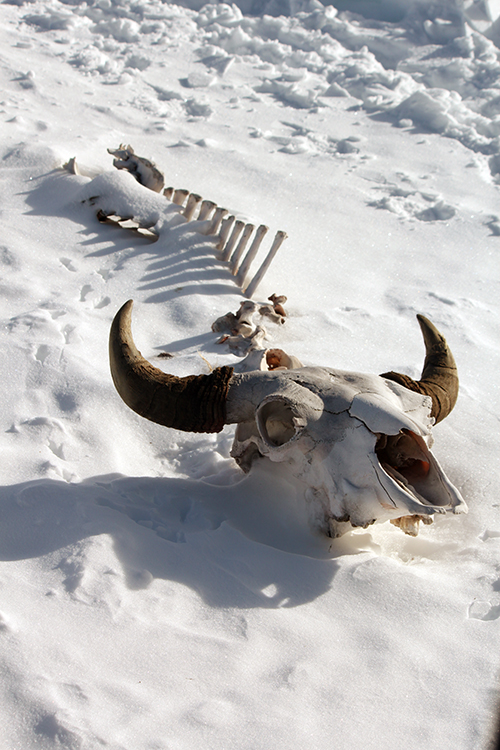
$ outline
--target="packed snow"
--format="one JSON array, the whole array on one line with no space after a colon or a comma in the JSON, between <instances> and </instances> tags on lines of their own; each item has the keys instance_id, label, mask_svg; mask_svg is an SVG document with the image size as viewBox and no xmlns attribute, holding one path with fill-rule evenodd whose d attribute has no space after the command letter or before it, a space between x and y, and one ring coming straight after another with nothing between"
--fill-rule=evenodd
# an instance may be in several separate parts
<instances>
[{"instance_id":1,"label":"packed snow","mask_svg":"<svg viewBox=\"0 0 500 750\"><path fill-rule=\"evenodd\" d=\"M493 740L500 704L500 514L499 485L500 7L495 0L340 2L324 6L317 0L242 0L234 5L152 0L4 0L0 9L1 214L2 486L0 497L0 746L10 750L182 750L365 749L370 750L488 750ZM127 143L164 173L166 185L198 193L245 221L271 228L255 260L258 267L278 229L289 235L253 297L261 303L274 293L288 297L286 324L265 323L264 347L279 347L303 363L369 373L397 370L418 379L425 352L415 314L427 315L445 336L457 361L462 388L452 415L434 428L434 453L470 507L468 515L442 515L413 538L386 522L331 540L312 529L285 465L259 461L246 476L229 455L235 428L204 435L169 430L139 417L121 402L110 378L107 347L111 319L127 298L135 299L133 330L137 346L154 365L177 375L208 372L210 368L242 361L210 328L217 318L238 309L245 297L200 222L184 222L177 206L114 167L110 150ZM157 242L97 220L97 210L137 219L160 235Z\"/></svg>"}]
</instances>

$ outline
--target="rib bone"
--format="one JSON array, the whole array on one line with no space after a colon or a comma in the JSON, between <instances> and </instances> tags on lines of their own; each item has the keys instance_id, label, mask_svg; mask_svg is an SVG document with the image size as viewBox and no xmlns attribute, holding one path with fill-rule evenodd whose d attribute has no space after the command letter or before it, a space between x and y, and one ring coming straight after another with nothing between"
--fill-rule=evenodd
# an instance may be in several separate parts
<instances>
[{"instance_id":1,"label":"rib bone","mask_svg":"<svg viewBox=\"0 0 500 750\"><path fill-rule=\"evenodd\" d=\"M277 252L281 245L288 235L283 231L278 231L276 234L272 245L270 251L252 280L243 291L247 297L251 298L262 280Z\"/></svg>"}]
</instances>

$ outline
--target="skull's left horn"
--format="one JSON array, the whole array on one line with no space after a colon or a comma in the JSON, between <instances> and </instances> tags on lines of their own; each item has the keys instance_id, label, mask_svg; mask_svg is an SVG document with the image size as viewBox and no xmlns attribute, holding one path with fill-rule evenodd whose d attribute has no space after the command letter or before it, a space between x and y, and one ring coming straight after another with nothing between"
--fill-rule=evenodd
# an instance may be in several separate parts
<instances>
[{"instance_id":1,"label":"skull's left horn","mask_svg":"<svg viewBox=\"0 0 500 750\"><path fill-rule=\"evenodd\" d=\"M411 390L432 397L432 402L431 416L435 418L436 423L440 422L452 411L458 397L459 383L457 369L454 358L444 337L430 321L422 315L417 315L424 340L426 355L420 380L416 381L406 375L394 372L383 373L382 377L395 381Z\"/></svg>"},{"instance_id":2,"label":"skull's left horn","mask_svg":"<svg viewBox=\"0 0 500 750\"><path fill-rule=\"evenodd\" d=\"M119 394L127 405L139 415L159 424L176 429L193 432L220 432L226 422L226 402L229 385L233 372L233 368L225 366L214 369L209 375L178 377L165 373L148 362L135 346L131 331L131 316L133 301L129 299L115 315L111 328L109 342L110 369L114 384Z\"/></svg>"}]
</instances>

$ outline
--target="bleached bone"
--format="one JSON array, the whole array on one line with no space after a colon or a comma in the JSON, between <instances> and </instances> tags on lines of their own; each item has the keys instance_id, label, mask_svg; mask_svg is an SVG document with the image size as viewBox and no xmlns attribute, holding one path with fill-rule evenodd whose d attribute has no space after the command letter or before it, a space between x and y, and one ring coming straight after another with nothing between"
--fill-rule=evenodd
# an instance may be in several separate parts
<instances>
[{"instance_id":1,"label":"bleached bone","mask_svg":"<svg viewBox=\"0 0 500 750\"><path fill-rule=\"evenodd\" d=\"M289 370L303 367L302 362L296 357L288 354L281 349L268 349L254 350L241 362L236 366L235 370L239 373L254 371L262 371Z\"/></svg>"},{"instance_id":2,"label":"bleached bone","mask_svg":"<svg viewBox=\"0 0 500 750\"><path fill-rule=\"evenodd\" d=\"M189 194L189 190L183 189L175 189L172 198L172 202L176 205L182 206L186 199Z\"/></svg>"},{"instance_id":3,"label":"bleached bone","mask_svg":"<svg viewBox=\"0 0 500 750\"><path fill-rule=\"evenodd\" d=\"M194 215L196 209L202 200L202 198L199 194L191 193L189 196L186 207L183 213L183 215L187 221L191 221Z\"/></svg>"},{"instance_id":4,"label":"bleached bone","mask_svg":"<svg viewBox=\"0 0 500 750\"><path fill-rule=\"evenodd\" d=\"M247 336L240 334L228 336L222 336L216 344L225 344L234 352L242 356L249 352L262 349L262 343L265 337L266 333L265 329L261 326L257 326L252 334Z\"/></svg>"},{"instance_id":5,"label":"bleached bone","mask_svg":"<svg viewBox=\"0 0 500 750\"><path fill-rule=\"evenodd\" d=\"M212 201L208 200L203 200L201 204L200 210L199 214L197 218L198 221L202 221L207 220L216 207L216 203Z\"/></svg>"},{"instance_id":6,"label":"bleached bone","mask_svg":"<svg viewBox=\"0 0 500 750\"><path fill-rule=\"evenodd\" d=\"M235 245L246 223L241 220L236 220L230 237L228 240L226 245L223 249L221 257L221 261L228 261Z\"/></svg>"},{"instance_id":7,"label":"bleached bone","mask_svg":"<svg viewBox=\"0 0 500 750\"><path fill-rule=\"evenodd\" d=\"M219 234L219 238L215 248L217 251L221 251L223 248L229 235L229 233L235 221L235 216L231 215L223 220L221 228Z\"/></svg>"},{"instance_id":8,"label":"bleached bone","mask_svg":"<svg viewBox=\"0 0 500 750\"><path fill-rule=\"evenodd\" d=\"M222 316L215 320L210 329L214 332L218 332L230 334L234 331L237 325L238 320L235 314L229 311L226 315Z\"/></svg>"},{"instance_id":9,"label":"bleached bone","mask_svg":"<svg viewBox=\"0 0 500 750\"><path fill-rule=\"evenodd\" d=\"M246 224L243 230L243 232L238 244L234 252L231 257L230 262L231 272L235 277L237 274L240 260L245 250L247 244L249 240L250 236L253 231L255 227L253 224Z\"/></svg>"},{"instance_id":10,"label":"bleached bone","mask_svg":"<svg viewBox=\"0 0 500 750\"><path fill-rule=\"evenodd\" d=\"M210 224L206 232L207 235L216 235L221 225L223 219L228 212L227 209L220 207L216 207L215 211Z\"/></svg>"},{"instance_id":11,"label":"bleached bone","mask_svg":"<svg viewBox=\"0 0 500 750\"><path fill-rule=\"evenodd\" d=\"M118 169L124 169L131 173L139 183L155 192L161 192L164 186L164 176L150 160L137 156L130 145L126 146L122 143L118 149L108 149L108 153L115 157L113 164Z\"/></svg>"},{"instance_id":12,"label":"bleached bone","mask_svg":"<svg viewBox=\"0 0 500 750\"><path fill-rule=\"evenodd\" d=\"M287 297L284 295L277 295L274 293L267 298L272 302L275 313L284 317L286 317L286 312L283 306L287 301Z\"/></svg>"},{"instance_id":13,"label":"bleached bone","mask_svg":"<svg viewBox=\"0 0 500 750\"><path fill-rule=\"evenodd\" d=\"M110 363L114 384L127 405L142 416L170 428L203 433L220 432L225 425L237 424L231 454L244 471L250 471L254 459L282 463L309 513L312 526L335 538L352 529L407 516L410 520L398 523L406 532L414 535L420 516L467 512L467 507L458 490L450 482L430 450L433 441L432 425L446 418L456 403L459 386L455 360L444 338L428 319L419 315L426 353L420 381L393 371L379 375L350 372L323 367L292 367L277 351L266 358L267 371L239 373L229 366L216 367L207 375L192 375L180 378L163 372L144 359L134 344L131 332L131 299L116 315L110 333ZM223 337L231 346L254 348L263 335L262 328L250 337Z\"/></svg>"},{"instance_id":14,"label":"bleached bone","mask_svg":"<svg viewBox=\"0 0 500 750\"><path fill-rule=\"evenodd\" d=\"M150 226L142 225L132 217L122 217L114 213L107 214L101 210L99 210L96 215L100 223L116 226L126 230L131 230L140 236L153 242L157 242L159 235L150 229Z\"/></svg>"},{"instance_id":15,"label":"bleached bone","mask_svg":"<svg viewBox=\"0 0 500 750\"><path fill-rule=\"evenodd\" d=\"M267 317L273 322L279 325L285 323L285 319L282 315L277 313L274 308L270 305L264 305L259 308L260 315Z\"/></svg>"},{"instance_id":16,"label":"bleached bone","mask_svg":"<svg viewBox=\"0 0 500 750\"><path fill-rule=\"evenodd\" d=\"M238 285L243 286L252 262L256 256L263 239L268 230L268 227L264 225L259 225L252 243L242 263L238 272Z\"/></svg>"},{"instance_id":17,"label":"bleached bone","mask_svg":"<svg viewBox=\"0 0 500 750\"><path fill-rule=\"evenodd\" d=\"M269 252L258 271L248 285L243 290L247 297L251 298L262 280L277 252L281 245L288 235L283 231L278 231L275 236L273 243Z\"/></svg>"},{"instance_id":18,"label":"bleached bone","mask_svg":"<svg viewBox=\"0 0 500 750\"><path fill-rule=\"evenodd\" d=\"M71 157L64 165L63 163L63 168L71 174L77 175L81 174L78 167L76 160L76 157Z\"/></svg>"},{"instance_id":19,"label":"bleached bone","mask_svg":"<svg viewBox=\"0 0 500 750\"><path fill-rule=\"evenodd\" d=\"M218 207L213 201L203 200L200 196L185 189L164 188L164 177L152 161L136 155L132 147L121 144L118 149L107 149L115 158L113 162L116 168L127 170L144 186L157 192L163 191L165 197L184 209L181 213L187 221L193 220L197 209L201 201L197 218L198 222L206 222L211 219L209 226L201 225L196 230L205 235L219 235L215 246L215 251L221 261L225 262L229 261L232 275L237 277L237 282L248 297L252 297L261 281L281 244L287 236L285 232L278 232L271 248L264 262L248 285L246 281L267 229L263 224L258 229L248 252L242 261L250 237L255 227L231 216L224 220L228 210ZM74 157L63 167L71 172L78 173L76 162ZM137 227L137 232L142 233L142 227ZM274 310L278 315L283 314L278 310Z\"/></svg>"},{"instance_id":20,"label":"bleached bone","mask_svg":"<svg viewBox=\"0 0 500 750\"><path fill-rule=\"evenodd\" d=\"M237 322L233 332L238 333L245 337L251 336L255 332L256 327L252 319L258 305L250 300L246 300L240 303L240 307L236 314Z\"/></svg>"}]
</instances>

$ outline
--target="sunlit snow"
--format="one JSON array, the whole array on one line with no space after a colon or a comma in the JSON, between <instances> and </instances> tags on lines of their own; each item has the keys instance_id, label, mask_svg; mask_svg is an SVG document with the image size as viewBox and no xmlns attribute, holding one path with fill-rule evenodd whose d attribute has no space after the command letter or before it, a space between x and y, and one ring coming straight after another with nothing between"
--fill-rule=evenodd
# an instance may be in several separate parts
<instances>
[{"instance_id":1,"label":"sunlit snow","mask_svg":"<svg viewBox=\"0 0 500 750\"><path fill-rule=\"evenodd\" d=\"M149 0L4 0L0 9L1 376L0 625L0 746L19 750L205 750L354 750L488 750L499 712L500 542L499 478L500 12L494 0L341 2L325 7L317 0L242 1L235 5ZM242 360L210 328L216 318L237 310L244 298L227 265L215 257L214 241L180 218L175 205L114 168L111 150L127 143L164 173L166 185L192 191L269 232L255 261L258 267L278 229L288 235L253 298L264 304L272 293L288 296L286 324L266 323L264 346L279 347L305 364L373 374L396 370L418 379L425 354L415 314L427 315L445 336L456 358L462 387L454 412L434 429L434 454L469 506L468 516L441 516L411 539L389 523L332 540L311 531L301 499L285 465L257 462L245 476L230 456L234 427L207 436L169 430L140 418L125 406L113 388L108 365L108 335L112 317L127 299L134 298L134 340L146 358L166 371L182 376ZM98 208L155 225L157 243L97 220ZM63 168L74 156L79 175Z\"/></svg>"}]
</instances>

